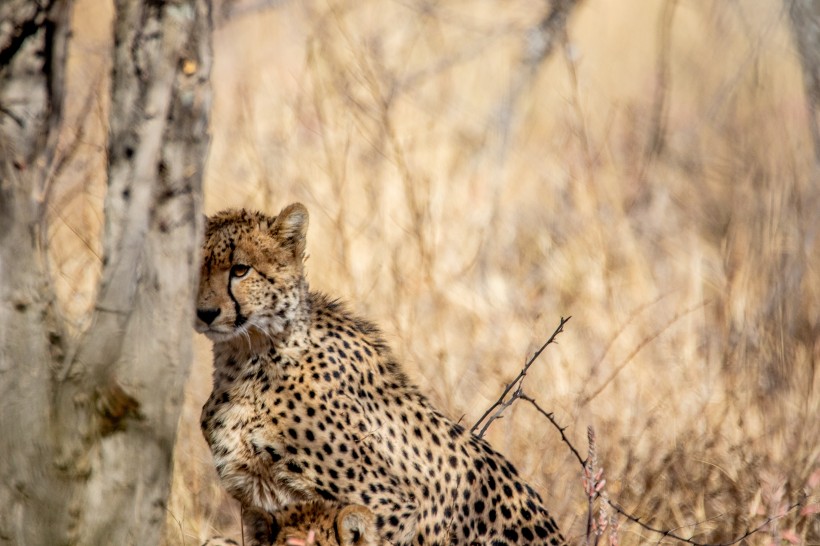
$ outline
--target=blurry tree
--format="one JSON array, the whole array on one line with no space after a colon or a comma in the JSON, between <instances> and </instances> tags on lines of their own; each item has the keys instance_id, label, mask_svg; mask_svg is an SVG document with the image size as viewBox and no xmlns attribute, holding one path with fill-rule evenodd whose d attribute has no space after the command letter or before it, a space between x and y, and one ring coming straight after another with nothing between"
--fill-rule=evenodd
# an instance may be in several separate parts
<instances>
[{"instance_id":1,"label":"blurry tree","mask_svg":"<svg viewBox=\"0 0 820 546\"><path fill-rule=\"evenodd\" d=\"M72 0L3 0L0 4L0 455L0 544L151 544L159 541L169 487L172 454L184 380L191 360L190 329L200 218L201 179L208 142L210 47L210 0L139 1L116 0L107 159L108 188L104 206L103 267L90 327L75 339L69 336L51 284L48 255L47 210L55 178L76 147L67 142L62 128Z\"/></svg>"},{"instance_id":2,"label":"blurry tree","mask_svg":"<svg viewBox=\"0 0 820 546\"><path fill-rule=\"evenodd\" d=\"M512 83L508 95L504 97L501 106L495 116L497 127L501 136L501 143L500 158L504 159L509 150L511 127L515 110L520 99L526 89L534 82L537 75L546 60L551 57L557 46L568 45L566 27L570 17L581 3L581 0L554 0L549 3L550 7L543 15L535 26L528 31L521 66Z\"/></svg>"},{"instance_id":3,"label":"blurry tree","mask_svg":"<svg viewBox=\"0 0 820 546\"><path fill-rule=\"evenodd\" d=\"M817 167L820 171L820 3L816 0L785 0L790 4L789 8L792 26L803 71L809 114L809 123L814 145L815 159Z\"/></svg>"}]
</instances>

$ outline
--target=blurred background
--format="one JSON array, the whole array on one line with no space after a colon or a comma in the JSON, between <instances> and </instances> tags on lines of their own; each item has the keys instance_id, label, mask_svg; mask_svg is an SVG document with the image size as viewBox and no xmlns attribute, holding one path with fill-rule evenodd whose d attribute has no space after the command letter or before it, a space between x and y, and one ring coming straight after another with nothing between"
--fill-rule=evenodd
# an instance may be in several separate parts
<instances>
[{"instance_id":1,"label":"blurred background","mask_svg":"<svg viewBox=\"0 0 820 546\"><path fill-rule=\"evenodd\" d=\"M774 516L781 516L744 544L820 544L820 255L820 183L800 66L787 6L778 0L591 0L569 5L566 27L548 36L539 27L557 4L531 0L332 0L222 2L215 4L212 139L203 208L209 214L227 207L251 207L274 214L290 202L301 201L310 211L307 272L311 287L347 300L353 309L379 324L410 376L443 412L472 426L564 317L572 316L558 340L533 364L523 389L564 426L569 440L585 455L587 425L595 428L608 497L648 524L700 542L727 542ZM53 271L64 307L80 331L87 319L99 270L107 107L98 91L108 85L111 7L94 0L80 0L75 13L68 114L83 151L61 178L50 209ZM211 388L210 342L197 335L197 357L190 374L175 456L175 476L165 536L167 546L199 544L215 531L239 538L239 506L221 490L199 427L199 411ZM566 534L577 542L585 534L587 507L580 466L553 426L530 405L518 402L486 434L541 494ZM674 543L620 517L620 544ZM545 36L553 41L548 56L543 54Z\"/></svg>"}]
</instances>

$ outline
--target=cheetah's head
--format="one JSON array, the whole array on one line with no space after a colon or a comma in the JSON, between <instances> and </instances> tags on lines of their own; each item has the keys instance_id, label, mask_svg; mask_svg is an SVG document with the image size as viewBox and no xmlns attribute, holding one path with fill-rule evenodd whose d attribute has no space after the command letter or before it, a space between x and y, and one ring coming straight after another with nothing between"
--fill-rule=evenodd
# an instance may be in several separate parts
<instances>
[{"instance_id":1,"label":"cheetah's head","mask_svg":"<svg viewBox=\"0 0 820 546\"><path fill-rule=\"evenodd\" d=\"M261 213L242 210L225 210L207 219L198 296L196 329L216 342L223 342L251 334L259 334L272 338L285 332L299 312L306 289L303 266L308 220L308 212L303 205L296 203L286 207L274 218Z\"/></svg>"},{"instance_id":2,"label":"cheetah's head","mask_svg":"<svg viewBox=\"0 0 820 546\"><path fill-rule=\"evenodd\" d=\"M306 503L297 503L288 507L275 515L269 534L271 546L378 546L386 543L378 535L375 516L367 507L354 504L342 505L336 502L315 501Z\"/></svg>"},{"instance_id":3,"label":"cheetah's head","mask_svg":"<svg viewBox=\"0 0 820 546\"><path fill-rule=\"evenodd\" d=\"M386 546L387 542L380 537L377 530L375 515L365 506L353 504L344 505L324 500L292 504L278 512L261 514L250 528L246 528L246 533L260 543L271 546ZM213 537L204 543L203 546L239 546L236 541L222 537Z\"/></svg>"}]
</instances>

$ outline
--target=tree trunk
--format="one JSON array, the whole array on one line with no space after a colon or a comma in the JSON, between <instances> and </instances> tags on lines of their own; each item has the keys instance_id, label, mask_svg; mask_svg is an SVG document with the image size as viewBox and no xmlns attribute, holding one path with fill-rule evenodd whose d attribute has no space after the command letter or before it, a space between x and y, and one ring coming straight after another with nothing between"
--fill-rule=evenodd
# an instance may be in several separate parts
<instances>
[{"instance_id":1,"label":"tree trunk","mask_svg":"<svg viewBox=\"0 0 820 546\"><path fill-rule=\"evenodd\" d=\"M34 3L27 0L5 0L0 11L0 55L0 341L0 463L0 542L15 544L151 544L159 541L170 481L171 458L183 387L191 357L190 331L199 242L201 177L208 145L207 122L210 103L210 0L178 0L171 2L117 0L108 149L108 190L104 206L103 271L90 328L76 340L66 338L49 278L45 232L45 208L55 171L71 5L70 0Z\"/></svg>"},{"instance_id":2,"label":"tree trunk","mask_svg":"<svg viewBox=\"0 0 820 546\"><path fill-rule=\"evenodd\" d=\"M816 171L820 171L820 2L813 0L785 0L790 4L789 8L792 28L800 58L803 74L809 118L809 127L813 139Z\"/></svg>"}]
</instances>

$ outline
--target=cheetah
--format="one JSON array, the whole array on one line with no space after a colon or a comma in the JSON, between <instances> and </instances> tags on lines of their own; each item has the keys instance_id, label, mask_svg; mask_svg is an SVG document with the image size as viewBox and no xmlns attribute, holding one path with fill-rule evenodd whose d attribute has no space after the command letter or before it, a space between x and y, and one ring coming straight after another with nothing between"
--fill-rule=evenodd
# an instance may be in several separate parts
<instances>
[{"instance_id":1,"label":"cheetah","mask_svg":"<svg viewBox=\"0 0 820 546\"><path fill-rule=\"evenodd\" d=\"M268 535L256 538L268 546L387 546L386 542L379 538L376 528L375 515L366 507L353 504L345 505L328 501L312 501L304 503L297 503L272 514L264 526L270 530ZM239 542L223 537L212 537L201 546L239 546Z\"/></svg>"},{"instance_id":2,"label":"cheetah","mask_svg":"<svg viewBox=\"0 0 820 546\"><path fill-rule=\"evenodd\" d=\"M375 326L351 313L343 303L308 288L304 268L308 211L296 202L273 217L245 210L227 210L207 219L196 314L196 329L213 341L213 390L202 411L201 426L223 486L242 504L246 528L259 529L276 511L293 503L320 500L363 505L373 512L379 535L394 545L467 545L566 544L555 522L543 506L540 496L519 477L514 466L485 442L439 412L408 379Z\"/></svg>"}]
</instances>

